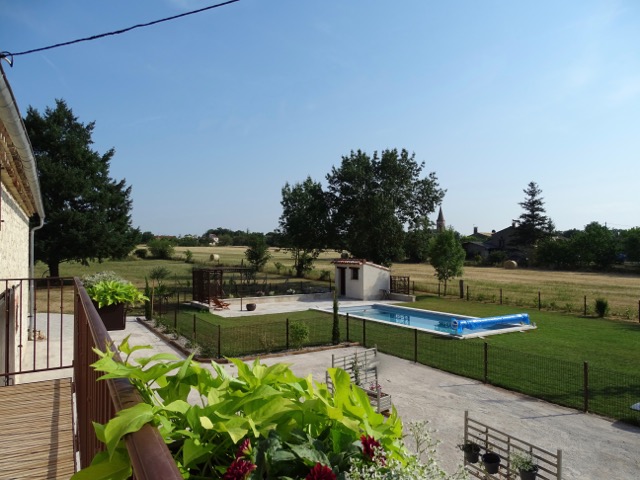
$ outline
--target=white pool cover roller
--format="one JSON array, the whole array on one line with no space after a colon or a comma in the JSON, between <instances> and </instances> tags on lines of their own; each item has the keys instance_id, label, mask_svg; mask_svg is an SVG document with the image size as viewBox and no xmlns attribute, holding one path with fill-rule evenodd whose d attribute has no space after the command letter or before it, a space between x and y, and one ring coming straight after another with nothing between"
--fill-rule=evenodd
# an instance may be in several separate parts
<instances>
[{"instance_id":1,"label":"white pool cover roller","mask_svg":"<svg viewBox=\"0 0 640 480\"><path fill-rule=\"evenodd\" d=\"M496 325L503 324L523 324L530 325L529 314L512 314L510 315L473 319L455 319L451 321L451 328L456 331L457 334L462 334L464 328L465 329L472 330L486 328Z\"/></svg>"}]
</instances>

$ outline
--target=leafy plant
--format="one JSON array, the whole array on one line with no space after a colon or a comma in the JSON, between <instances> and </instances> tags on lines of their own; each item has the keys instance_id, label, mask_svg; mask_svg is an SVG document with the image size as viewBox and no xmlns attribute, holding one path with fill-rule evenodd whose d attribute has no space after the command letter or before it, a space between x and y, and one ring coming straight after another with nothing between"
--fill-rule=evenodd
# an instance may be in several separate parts
<instances>
[{"instance_id":1,"label":"leafy plant","mask_svg":"<svg viewBox=\"0 0 640 480\"><path fill-rule=\"evenodd\" d=\"M477 454L480 450L480 445L471 441L467 441L457 445L459 449L466 453L476 452Z\"/></svg>"},{"instance_id":2,"label":"leafy plant","mask_svg":"<svg viewBox=\"0 0 640 480\"><path fill-rule=\"evenodd\" d=\"M139 304L148 299L145 295L143 295L132 283L114 280L105 280L94 284L86 288L87 292L91 299L95 301L100 308L114 304L119 304L123 303L129 305Z\"/></svg>"},{"instance_id":3,"label":"leafy plant","mask_svg":"<svg viewBox=\"0 0 640 480\"><path fill-rule=\"evenodd\" d=\"M289 339L292 346L297 349L301 348L309 339L309 334L310 332L309 327L307 324L300 322L291 322L289 328Z\"/></svg>"},{"instance_id":4,"label":"leafy plant","mask_svg":"<svg viewBox=\"0 0 640 480\"><path fill-rule=\"evenodd\" d=\"M599 298L595 300L595 310L597 314L600 318L604 318L607 314L609 310L609 305L607 300L605 299Z\"/></svg>"},{"instance_id":5,"label":"leafy plant","mask_svg":"<svg viewBox=\"0 0 640 480\"><path fill-rule=\"evenodd\" d=\"M144 402L122 410L105 425L94 424L97 436L105 445L106 451L97 456L90 466L74 475L73 480L125 479L131 475L131 466L122 437L149 423L157 427L185 478L248 478L252 479L333 478L345 478L354 459L361 463L372 462L379 457L368 456L376 447L387 461L405 465L407 453L402 441L402 424L394 408L388 419L376 413L364 392L350 383L349 374L339 369L328 369L335 391L330 392L325 384L315 383L311 377L297 378L285 364L263 365L257 360L250 366L237 359L229 359L237 367L237 378L231 377L224 368L214 363L211 371L201 367L190 359L180 360L169 354L159 354L131 361L131 354L137 350L151 347L131 347L127 337L118 348L125 358L124 364L114 361L114 352L96 352L100 359L92 367L105 374L100 378L128 378L140 392ZM332 472L333 476L308 477L313 469L317 472ZM190 394L198 398L194 405L187 402ZM230 472L244 472L248 475L232 477Z\"/></svg>"},{"instance_id":6,"label":"leafy plant","mask_svg":"<svg viewBox=\"0 0 640 480\"><path fill-rule=\"evenodd\" d=\"M527 452L516 452L511 455L510 460L511 465L515 470L529 472L538 472L538 466L535 460L531 454Z\"/></svg>"}]
</instances>

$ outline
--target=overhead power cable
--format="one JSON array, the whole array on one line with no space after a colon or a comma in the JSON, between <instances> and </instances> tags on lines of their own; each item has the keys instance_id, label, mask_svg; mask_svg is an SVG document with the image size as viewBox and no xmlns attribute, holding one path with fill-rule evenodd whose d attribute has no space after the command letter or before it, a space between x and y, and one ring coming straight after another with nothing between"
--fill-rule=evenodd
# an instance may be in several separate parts
<instances>
[{"instance_id":1,"label":"overhead power cable","mask_svg":"<svg viewBox=\"0 0 640 480\"><path fill-rule=\"evenodd\" d=\"M241 0L230 0L222 3L217 4L191 11L142 24L138 24L130 27L119 30L96 35L43 47L15 53L5 51L0 53L0 59L5 59L13 67L13 57L23 55L39 52L83 42L99 39L104 37L122 34L138 28L146 27L173 20L224 6L240 1Z\"/></svg>"}]
</instances>

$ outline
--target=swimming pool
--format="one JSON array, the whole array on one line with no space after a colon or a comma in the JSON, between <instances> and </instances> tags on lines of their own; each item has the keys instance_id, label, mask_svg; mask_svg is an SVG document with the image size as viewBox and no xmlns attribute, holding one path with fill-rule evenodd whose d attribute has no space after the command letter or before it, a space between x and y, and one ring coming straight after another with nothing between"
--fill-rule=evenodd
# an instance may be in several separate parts
<instances>
[{"instance_id":1,"label":"swimming pool","mask_svg":"<svg viewBox=\"0 0 640 480\"><path fill-rule=\"evenodd\" d=\"M471 338L510 332L527 330L536 328L530 321L527 314L519 314L496 317L480 318L419 309L381 304L371 304L367 305L339 308L339 314L348 314L353 317L393 324L400 326L420 329L435 334L463 338Z\"/></svg>"}]
</instances>

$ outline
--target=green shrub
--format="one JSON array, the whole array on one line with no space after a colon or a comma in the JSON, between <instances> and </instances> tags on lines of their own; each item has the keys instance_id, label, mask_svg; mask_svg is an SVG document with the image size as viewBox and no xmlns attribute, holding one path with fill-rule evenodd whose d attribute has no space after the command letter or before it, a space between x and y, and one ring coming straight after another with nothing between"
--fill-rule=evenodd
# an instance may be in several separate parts
<instances>
[{"instance_id":1,"label":"green shrub","mask_svg":"<svg viewBox=\"0 0 640 480\"><path fill-rule=\"evenodd\" d=\"M321 281L326 281L330 280L331 276L331 272L328 270L323 270L320 272L319 279Z\"/></svg>"},{"instance_id":2,"label":"green shrub","mask_svg":"<svg viewBox=\"0 0 640 480\"><path fill-rule=\"evenodd\" d=\"M172 243L167 239L154 239L148 242L148 246L152 256L158 259L164 259L168 260L172 258L174 254L174 247Z\"/></svg>"},{"instance_id":3,"label":"green shrub","mask_svg":"<svg viewBox=\"0 0 640 480\"><path fill-rule=\"evenodd\" d=\"M309 339L309 334L310 332L309 327L307 324L300 322L291 322L289 326L289 339L290 343L294 348L298 349L302 347Z\"/></svg>"},{"instance_id":4,"label":"green shrub","mask_svg":"<svg viewBox=\"0 0 640 480\"><path fill-rule=\"evenodd\" d=\"M608 301L605 299L599 298L595 300L595 310L597 314L600 318L604 318L607 314L609 310L609 308Z\"/></svg>"}]
</instances>

